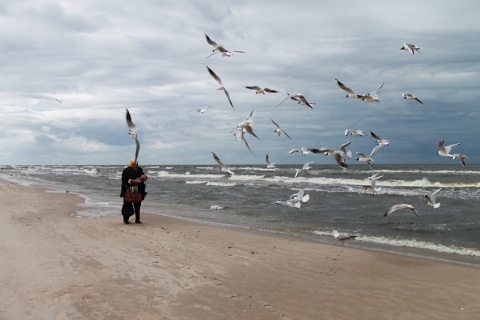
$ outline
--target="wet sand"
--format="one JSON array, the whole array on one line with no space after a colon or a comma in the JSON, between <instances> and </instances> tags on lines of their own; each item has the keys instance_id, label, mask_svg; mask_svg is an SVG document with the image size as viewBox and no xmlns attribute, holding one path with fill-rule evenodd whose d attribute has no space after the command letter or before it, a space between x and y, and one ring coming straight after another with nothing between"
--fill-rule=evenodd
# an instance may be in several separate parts
<instances>
[{"instance_id":1,"label":"wet sand","mask_svg":"<svg viewBox=\"0 0 480 320\"><path fill-rule=\"evenodd\" d=\"M290 319L480 319L480 268L394 254L366 250L337 245L330 245L234 228L206 225L165 216L168 212L153 214L142 213L142 224L123 225L121 216L94 218L79 218L75 213L83 199L72 194L50 193L41 188L20 186L2 180L0 204L2 219L0 226L1 283L0 319Z\"/></svg>"}]
</instances>

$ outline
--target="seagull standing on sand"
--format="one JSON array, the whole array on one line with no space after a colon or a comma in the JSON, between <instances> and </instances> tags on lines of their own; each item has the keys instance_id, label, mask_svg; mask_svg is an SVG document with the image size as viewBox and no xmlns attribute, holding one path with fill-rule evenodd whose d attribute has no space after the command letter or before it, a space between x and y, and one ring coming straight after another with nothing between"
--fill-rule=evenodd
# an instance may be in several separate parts
<instances>
[{"instance_id":1,"label":"seagull standing on sand","mask_svg":"<svg viewBox=\"0 0 480 320\"><path fill-rule=\"evenodd\" d=\"M397 210L409 210L413 212L417 217L419 217L418 213L415 207L409 204L394 204L396 205L392 205L384 214L383 217L386 217Z\"/></svg>"},{"instance_id":2,"label":"seagull standing on sand","mask_svg":"<svg viewBox=\"0 0 480 320\"><path fill-rule=\"evenodd\" d=\"M413 95L409 93L402 93L403 99L410 100L414 100L422 104L424 104L418 97Z\"/></svg>"},{"instance_id":3,"label":"seagull standing on sand","mask_svg":"<svg viewBox=\"0 0 480 320\"><path fill-rule=\"evenodd\" d=\"M336 83L339 87L341 89L347 92L347 95L344 97L347 98L362 99L362 95L360 95L356 93L337 79L335 79Z\"/></svg>"},{"instance_id":4,"label":"seagull standing on sand","mask_svg":"<svg viewBox=\"0 0 480 320\"><path fill-rule=\"evenodd\" d=\"M128 109L126 109L126 120L127 126L129 130L129 134L131 138L135 140L136 144L135 159L136 162L138 160L138 156L140 148L140 143L137 136L137 128L135 124L133 122L130 114Z\"/></svg>"},{"instance_id":5,"label":"seagull standing on sand","mask_svg":"<svg viewBox=\"0 0 480 320\"><path fill-rule=\"evenodd\" d=\"M439 155L443 157L447 157L452 158L455 156L451 154L450 155L451 150L455 147L461 144L459 143L457 143L446 146L444 146L444 140L440 140L437 145L439 149L440 150L436 153Z\"/></svg>"},{"instance_id":6,"label":"seagull standing on sand","mask_svg":"<svg viewBox=\"0 0 480 320\"><path fill-rule=\"evenodd\" d=\"M213 156L213 157L217 163L218 163L220 167L222 172L226 173L228 177L230 177L235 174L234 173L230 168L223 164L223 163L214 152L211 152Z\"/></svg>"},{"instance_id":7,"label":"seagull standing on sand","mask_svg":"<svg viewBox=\"0 0 480 320\"><path fill-rule=\"evenodd\" d=\"M286 136L291 139L291 138L286 132L282 130L278 124L272 119L271 118L272 123L276 126L276 129L274 131L279 137L282 133Z\"/></svg>"},{"instance_id":8,"label":"seagull standing on sand","mask_svg":"<svg viewBox=\"0 0 480 320\"><path fill-rule=\"evenodd\" d=\"M341 241L341 245L343 246L345 241L347 240L351 240L352 238L354 241L357 236L356 235L352 235L344 233L340 233L336 230L333 230L333 237L336 239Z\"/></svg>"},{"instance_id":9,"label":"seagull standing on sand","mask_svg":"<svg viewBox=\"0 0 480 320\"><path fill-rule=\"evenodd\" d=\"M441 188L438 189L430 194L431 195L424 195L425 200L427 204L428 205L434 207L432 208L436 208L440 207L440 203L437 203L436 201L436 197L438 193L443 189Z\"/></svg>"},{"instance_id":10,"label":"seagull standing on sand","mask_svg":"<svg viewBox=\"0 0 480 320\"><path fill-rule=\"evenodd\" d=\"M452 158L455 159L455 158L459 158L463 167L466 168L466 166L465 159L468 158L466 155L455 153L457 154L454 154Z\"/></svg>"},{"instance_id":11,"label":"seagull standing on sand","mask_svg":"<svg viewBox=\"0 0 480 320\"><path fill-rule=\"evenodd\" d=\"M278 91L276 90L271 89L267 88L262 88L258 86L245 86L245 88L256 91L256 96L257 94L274 93L278 93Z\"/></svg>"},{"instance_id":12,"label":"seagull standing on sand","mask_svg":"<svg viewBox=\"0 0 480 320\"><path fill-rule=\"evenodd\" d=\"M310 162L306 162L301 169L294 169L295 171L295 179L298 176L299 172L303 171L307 171L311 169L311 164L315 163L315 161L308 161Z\"/></svg>"},{"instance_id":13,"label":"seagull standing on sand","mask_svg":"<svg viewBox=\"0 0 480 320\"><path fill-rule=\"evenodd\" d=\"M207 66L206 66L211 76L217 81L220 86L217 90L223 90L229 102L229 103L234 110L235 110L231 100L228 92L225 88L220 78Z\"/></svg>"},{"instance_id":14,"label":"seagull standing on sand","mask_svg":"<svg viewBox=\"0 0 480 320\"><path fill-rule=\"evenodd\" d=\"M274 169L276 168L275 164L278 162L270 162L269 159L268 152L266 155L265 161L266 160L267 165L267 169Z\"/></svg>"},{"instance_id":15,"label":"seagull standing on sand","mask_svg":"<svg viewBox=\"0 0 480 320\"><path fill-rule=\"evenodd\" d=\"M415 53L416 50L419 54L421 52L418 50L422 48L417 46L413 44L404 43L402 47L398 50L404 50L410 52L413 56Z\"/></svg>"}]
</instances>

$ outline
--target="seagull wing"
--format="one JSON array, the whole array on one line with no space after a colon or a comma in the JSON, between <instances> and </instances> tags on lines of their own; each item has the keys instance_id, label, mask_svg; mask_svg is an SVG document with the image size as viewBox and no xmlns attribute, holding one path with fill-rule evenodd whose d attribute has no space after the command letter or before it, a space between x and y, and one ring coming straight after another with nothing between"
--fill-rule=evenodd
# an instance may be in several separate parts
<instances>
[{"instance_id":1,"label":"seagull wing","mask_svg":"<svg viewBox=\"0 0 480 320\"><path fill-rule=\"evenodd\" d=\"M271 93L278 93L278 91L276 90L271 89L267 88L262 89L266 92Z\"/></svg>"},{"instance_id":2,"label":"seagull wing","mask_svg":"<svg viewBox=\"0 0 480 320\"><path fill-rule=\"evenodd\" d=\"M259 91L263 90L259 87L257 86L246 86L244 87L251 90Z\"/></svg>"},{"instance_id":3,"label":"seagull wing","mask_svg":"<svg viewBox=\"0 0 480 320\"><path fill-rule=\"evenodd\" d=\"M136 148L135 155L135 161L139 160L138 159L138 157L140 149L140 143L137 136L135 135Z\"/></svg>"},{"instance_id":4,"label":"seagull wing","mask_svg":"<svg viewBox=\"0 0 480 320\"><path fill-rule=\"evenodd\" d=\"M209 68L210 67L206 66L210 74L221 86L223 89L223 84L220 78L216 75L214 71Z\"/></svg>"},{"instance_id":5,"label":"seagull wing","mask_svg":"<svg viewBox=\"0 0 480 320\"><path fill-rule=\"evenodd\" d=\"M371 131L370 132L371 136L378 142L376 143L380 143L382 140L381 138Z\"/></svg>"},{"instance_id":6,"label":"seagull wing","mask_svg":"<svg viewBox=\"0 0 480 320\"><path fill-rule=\"evenodd\" d=\"M205 35L207 43L214 47L218 46L218 45L215 41L211 40L211 39L206 33Z\"/></svg>"},{"instance_id":7,"label":"seagull wing","mask_svg":"<svg viewBox=\"0 0 480 320\"><path fill-rule=\"evenodd\" d=\"M290 94L287 93L287 95L275 108L279 106L284 103L284 102L290 98Z\"/></svg>"},{"instance_id":8,"label":"seagull wing","mask_svg":"<svg viewBox=\"0 0 480 320\"><path fill-rule=\"evenodd\" d=\"M228 92L224 87L223 90L229 102L229 103L234 110L235 110L235 109L231 100L230 96Z\"/></svg>"},{"instance_id":9,"label":"seagull wing","mask_svg":"<svg viewBox=\"0 0 480 320\"><path fill-rule=\"evenodd\" d=\"M344 84L337 79L335 79L336 82L339 87L343 90L352 95L355 95L355 92L348 87L344 85Z\"/></svg>"}]
</instances>

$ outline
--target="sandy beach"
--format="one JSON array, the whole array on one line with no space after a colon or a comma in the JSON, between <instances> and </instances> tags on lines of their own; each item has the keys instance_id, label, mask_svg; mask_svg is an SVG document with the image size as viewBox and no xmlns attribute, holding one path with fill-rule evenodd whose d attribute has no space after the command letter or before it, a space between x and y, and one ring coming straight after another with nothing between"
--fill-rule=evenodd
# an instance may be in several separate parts
<instances>
[{"instance_id":1,"label":"sandy beach","mask_svg":"<svg viewBox=\"0 0 480 320\"><path fill-rule=\"evenodd\" d=\"M0 318L7 319L282 319L480 319L480 268L444 262L352 248L348 246L329 245L233 228L205 225L165 216L169 213L142 214L143 224L122 224L122 216L94 218L80 218L75 213L83 199L71 193L52 193L38 187L25 187L2 180L0 204L2 215L0 226L1 281Z\"/></svg>"}]
</instances>

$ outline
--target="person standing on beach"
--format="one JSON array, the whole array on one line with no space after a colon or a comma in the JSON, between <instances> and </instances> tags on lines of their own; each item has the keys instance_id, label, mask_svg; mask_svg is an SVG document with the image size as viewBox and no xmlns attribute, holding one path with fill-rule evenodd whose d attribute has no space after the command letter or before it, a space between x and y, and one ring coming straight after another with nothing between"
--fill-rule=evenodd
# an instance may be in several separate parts
<instances>
[{"instance_id":1,"label":"person standing on beach","mask_svg":"<svg viewBox=\"0 0 480 320\"><path fill-rule=\"evenodd\" d=\"M134 159L129 161L129 166L124 169L122 173L122 181L121 192L120 197L124 197L127 188L137 186L138 190L144 199L147 193L145 191L146 187L145 182L148 178L144 173L142 168L138 166L138 162ZM125 203L125 197L122 208L123 220L125 224L129 224L129 217L135 214L135 223L141 223L140 218L140 211L141 203Z\"/></svg>"}]
</instances>

